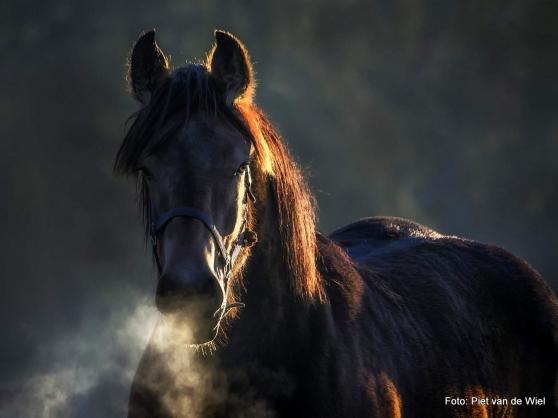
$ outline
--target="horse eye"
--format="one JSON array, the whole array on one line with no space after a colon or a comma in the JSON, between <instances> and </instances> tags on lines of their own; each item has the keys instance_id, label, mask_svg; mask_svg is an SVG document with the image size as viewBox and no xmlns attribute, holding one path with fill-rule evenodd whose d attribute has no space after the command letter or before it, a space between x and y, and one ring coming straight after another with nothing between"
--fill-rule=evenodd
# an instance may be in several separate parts
<instances>
[{"instance_id":1,"label":"horse eye","mask_svg":"<svg viewBox=\"0 0 558 418\"><path fill-rule=\"evenodd\" d=\"M247 167L248 167L249 163L247 162L243 162L235 172L234 175L236 176L240 175L245 172Z\"/></svg>"}]
</instances>

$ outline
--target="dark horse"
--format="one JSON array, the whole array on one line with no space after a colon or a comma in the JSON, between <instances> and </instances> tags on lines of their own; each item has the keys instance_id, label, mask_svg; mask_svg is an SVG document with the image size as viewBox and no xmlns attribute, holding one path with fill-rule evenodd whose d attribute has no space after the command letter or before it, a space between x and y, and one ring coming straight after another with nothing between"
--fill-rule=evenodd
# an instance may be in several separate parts
<instances>
[{"instance_id":1,"label":"dark horse","mask_svg":"<svg viewBox=\"0 0 558 418\"><path fill-rule=\"evenodd\" d=\"M131 91L142 104L117 155L116 172L138 176L147 235L151 237L158 276L156 303L164 318L173 318L174 329L190 328L179 357L187 367L177 367L175 354L157 349L153 337L138 367L130 396L129 417L423 417L557 417L558 305L556 297L538 273L525 262L500 248L438 233L417 223L399 218L365 218L326 236L316 232L313 199L299 170L277 132L253 101L254 80L251 62L244 46L233 35L217 30L215 44L206 61L174 69L155 41L154 30L143 34L133 48L130 60Z\"/></svg>"}]
</instances>

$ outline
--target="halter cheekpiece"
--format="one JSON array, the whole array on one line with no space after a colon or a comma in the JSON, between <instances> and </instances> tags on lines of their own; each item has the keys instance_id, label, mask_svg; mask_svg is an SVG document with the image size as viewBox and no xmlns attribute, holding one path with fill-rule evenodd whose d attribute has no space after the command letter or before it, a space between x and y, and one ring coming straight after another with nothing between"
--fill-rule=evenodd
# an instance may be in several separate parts
<instances>
[{"instance_id":1,"label":"halter cheekpiece","mask_svg":"<svg viewBox=\"0 0 558 418\"><path fill-rule=\"evenodd\" d=\"M162 268L158 252L158 237L168 223L175 217L184 217L196 219L202 223L210 233L216 245L219 257L222 261L222 272L226 291L226 286L236 260L244 244L247 222L247 198L254 202L256 201L251 189L252 183L251 175L249 166L247 166L245 171L246 187L246 192L244 200L244 206L243 220L241 230L230 253L227 250L222 236L212 218L209 214L197 208L188 206L172 208L151 221L150 228L151 241L155 260L159 274L162 272Z\"/></svg>"}]
</instances>

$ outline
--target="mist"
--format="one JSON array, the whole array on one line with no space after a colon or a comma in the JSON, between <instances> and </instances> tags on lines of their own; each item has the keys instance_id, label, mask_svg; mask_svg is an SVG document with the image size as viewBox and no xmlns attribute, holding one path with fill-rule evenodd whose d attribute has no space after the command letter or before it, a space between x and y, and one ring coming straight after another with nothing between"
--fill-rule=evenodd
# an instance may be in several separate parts
<instances>
[{"instance_id":1,"label":"mist","mask_svg":"<svg viewBox=\"0 0 558 418\"><path fill-rule=\"evenodd\" d=\"M128 302L120 308L112 308L109 316L99 320L92 315L80 328L78 332L67 334L41 347L38 354L42 370L36 371L19 383L18 391L13 391L9 399L5 399L0 409L0 417L26 417L30 418L73 417L126 416L128 391L140 358L160 319L153 305L144 297L132 291L128 295Z\"/></svg>"}]
</instances>

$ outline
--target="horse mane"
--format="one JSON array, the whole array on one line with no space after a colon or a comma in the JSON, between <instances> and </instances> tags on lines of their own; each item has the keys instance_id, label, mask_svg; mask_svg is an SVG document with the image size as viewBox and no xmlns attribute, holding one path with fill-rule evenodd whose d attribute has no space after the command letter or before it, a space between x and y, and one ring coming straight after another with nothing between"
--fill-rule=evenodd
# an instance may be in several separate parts
<instances>
[{"instance_id":1,"label":"horse mane","mask_svg":"<svg viewBox=\"0 0 558 418\"><path fill-rule=\"evenodd\" d=\"M149 231L150 214L148 190L138 166L140 159L154 152L181 129L194 116L201 113L212 116L231 124L249 136L254 147L256 158L256 168L271 182L277 208L279 231L281 237L283 257L291 273L291 286L296 295L305 300L324 300L325 294L317 267L317 250L314 200L298 166L291 156L283 140L264 113L250 100L236 101L233 109L225 105L220 91L206 64L190 64L174 71L153 94L149 103L130 117L131 125L117 153L114 168L116 173L123 175L137 174L138 188L138 201L147 235Z\"/></svg>"},{"instance_id":2,"label":"horse mane","mask_svg":"<svg viewBox=\"0 0 558 418\"><path fill-rule=\"evenodd\" d=\"M316 230L315 201L305 181L300 169L291 156L283 140L264 113L252 103L245 104L241 102L236 105L244 119L253 137L253 142L258 160L258 168L268 175L273 184L272 188L278 207L279 227L283 245L284 260L288 263L291 274L291 283L296 294L304 299L324 301L325 295L316 263L318 254L316 236Z\"/></svg>"}]
</instances>

